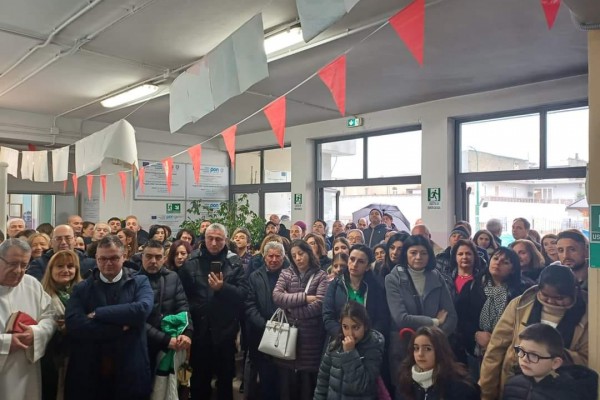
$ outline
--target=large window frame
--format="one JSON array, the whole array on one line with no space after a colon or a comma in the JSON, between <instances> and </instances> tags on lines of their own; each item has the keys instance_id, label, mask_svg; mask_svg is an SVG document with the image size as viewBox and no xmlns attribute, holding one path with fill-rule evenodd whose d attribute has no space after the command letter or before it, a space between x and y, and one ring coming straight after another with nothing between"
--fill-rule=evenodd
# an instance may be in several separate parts
<instances>
[{"instance_id":1,"label":"large window frame","mask_svg":"<svg viewBox=\"0 0 600 400\"><path fill-rule=\"evenodd\" d=\"M455 131L455 146L454 157L455 179L455 213L457 220L469 220L468 196L466 186L468 182L500 181L515 180L534 180L576 178L586 178L586 167L547 167L548 154L547 119L548 113L558 111L584 107L588 107L588 100L578 101L533 107L454 119ZM499 171L475 172L461 172L462 124L502 118L517 117L530 114L539 114L540 119L539 130L540 137L539 146L539 168Z\"/></svg>"},{"instance_id":2,"label":"large window frame","mask_svg":"<svg viewBox=\"0 0 600 400\"><path fill-rule=\"evenodd\" d=\"M235 182L235 167L230 169L230 180L229 201L235 201L235 195L247 193L257 193L259 197L259 209L257 214L261 217L265 218L265 193L287 192L291 192L291 182L279 183L265 183L265 152L276 149L282 149L278 146L273 146L256 149L250 149L237 152L235 154L251 153L260 152L260 183L252 184L234 184L231 182ZM291 148L290 144L283 147L286 148Z\"/></svg>"},{"instance_id":3,"label":"large window frame","mask_svg":"<svg viewBox=\"0 0 600 400\"><path fill-rule=\"evenodd\" d=\"M368 132L364 132L357 134L315 140L315 155L316 165L314 177L315 186L317 193L315 200L315 209L317 210L319 219L324 217L324 189L330 187L344 187L379 186L417 184L421 184L421 175L397 176L378 178L368 178L368 169L369 165L368 161L368 139L372 137L389 135L417 131L422 131L422 126L419 124ZM325 180L321 179L322 166L321 149L322 144L353 140L362 138L363 144L363 169L361 178L347 179L331 179ZM339 219L339 210L336 210L336 219Z\"/></svg>"}]
</instances>

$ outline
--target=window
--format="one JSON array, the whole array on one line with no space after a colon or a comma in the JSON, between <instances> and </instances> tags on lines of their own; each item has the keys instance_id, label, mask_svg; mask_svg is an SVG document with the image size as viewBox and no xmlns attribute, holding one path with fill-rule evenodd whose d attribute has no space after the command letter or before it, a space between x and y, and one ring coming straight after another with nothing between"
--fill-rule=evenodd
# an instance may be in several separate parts
<instances>
[{"instance_id":1,"label":"window","mask_svg":"<svg viewBox=\"0 0 600 400\"><path fill-rule=\"evenodd\" d=\"M540 114L533 114L504 118L471 122L462 124L460 128L461 132L460 142L461 146L461 172L473 172L519 170L539 168L539 138Z\"/></svg>"},{"instance_id":2,"label":"window","mask_svg":"<svg viewBox=\"0 0 600 400\"><path fill-rule=\"evenodd\" d=\"M274 183L291 182L291 150L290 146L282 149L264 150L264 183Z\"/></svg>"},{"instance_id":3,"label":"window","mask_svg":"<svg viewBox=\"0 0 600 400\"><path fill-rule=\"evenodd\" d=\"M548 143L547 162L547 167L570 167L587 166L589 150L588 137L588 119L589 109L586 107L573 109L548 112L547 119L547 139Z\"/></svg>"},{"instance_id":4,"label":"window","mask_svg":"<svg viewBox=\"0 0 600 400\"><path fill-rule=\"evenodd\" d=\"M588 139L588 107L581 103L576 105L545 107L515 113L509 116L504 115L500 118L492 116L484 117L480 120L457 121L456 138L456 164L458 172L456 180L456 214L458 219L467 219L474 224L474 230L483 228L489 218L498 218L509 223L506 229L510 230L510 222L516 217L526 217L540 234L553 233L569 228L587 229L589 225L585 195L585 179L589 148ZM509 231L506 238L508 243L513 239ZM485 189L490 184L490 191Z\"/></svg>"},{"instance_id":5,"label":"window","mask_svg":"<svg viewBox=\"0 0 600 400\"><path fill-rule=\"evenodd\" d=\"M235 159L235 184L261 184L261 152L257 151L255 152L237 153Z\"/></svg>"},{"instance_id":6,"label":"window","mask_svg":"<svg viewBox=\"0 0 600 400\"><path fill-rule=\"evenodd\" d=\"M320 165L321 163L320 180L358 179L363 178L363 139L357 139L331 142L320 144Z\"/></svg>"},{"instance_id":7,"label":"window","mask_svg":"<svg viewBox=\"0 0 600 400\"><path fill-rule=\"evenodd\" d=\"M398 176L402 176L419 175L421 171L421 158L422 150L421 131L406 132L369 137L367 138L368 148L368 174L367 178L378 178Z\"/></svg>"}]
</instances>

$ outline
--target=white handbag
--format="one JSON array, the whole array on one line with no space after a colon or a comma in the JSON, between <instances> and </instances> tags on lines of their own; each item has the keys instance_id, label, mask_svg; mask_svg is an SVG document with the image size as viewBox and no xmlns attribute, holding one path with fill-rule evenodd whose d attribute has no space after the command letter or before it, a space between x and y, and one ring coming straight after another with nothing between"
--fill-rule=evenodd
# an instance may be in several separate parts
<instances>
[{"instance_id":1,"label":"white handbag","mask_svg":"<svg viewBox=\"0 0 600 400\"><path fill-rule=\"evenodd\" d=\"M259 345L258 350L264 353L283 360L296 360L296 348L298 329L288 323L287 317L284 309L278 308L267 323ZM304 291L306 294L314 276L314 273L310 278Z\"/></svg>"}]
</instances>

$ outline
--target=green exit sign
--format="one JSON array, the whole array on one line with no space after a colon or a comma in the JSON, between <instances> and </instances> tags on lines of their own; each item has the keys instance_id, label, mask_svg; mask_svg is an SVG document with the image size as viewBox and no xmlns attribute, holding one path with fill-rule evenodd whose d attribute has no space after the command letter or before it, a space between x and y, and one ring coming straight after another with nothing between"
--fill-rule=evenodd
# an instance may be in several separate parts
<instances>
[{"instance_id":1,"label":"green exit sign","mask_svg":"<svg viewBox=\"0 0 600 400\"><path fill-rule=\"evenodd\" d=\"M181 203L166 203L166 210L167 214L176 214L181 213Z\"/></svg>"},{"instance_id":2,"label":"green exit sign","mask_svg":"<svg viewBox=\"0 0 600 400\"><path fill-rule=\"evenodd\" d=\"M359 117L354 117L356 118L349 118L347 121L347 127L357 127L362 126L364 122L363 118Z\"/></svg>"}]
</instances>

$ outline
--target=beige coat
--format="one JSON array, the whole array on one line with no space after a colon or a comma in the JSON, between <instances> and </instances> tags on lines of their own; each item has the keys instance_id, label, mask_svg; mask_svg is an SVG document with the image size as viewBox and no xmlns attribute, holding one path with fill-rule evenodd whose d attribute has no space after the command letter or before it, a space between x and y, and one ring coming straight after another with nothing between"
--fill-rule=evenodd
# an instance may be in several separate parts
<instances>
[{"instance_id":1,"label":"beige coat","mask_svg":"<svg viewBox=\"0 0 600 400\"><path fill-rule=\"evenodd\" d=\"M526 291L523 295L512 300L508 305L493 332L482 363L479 384L481 388L482 400L493 400L501 398L504 385L509 378L514 375L514 371L518 366L518 360L513 349L518 343L518 336L525 328L535 301L538 287L534 286ZM571 346L567 351L573 359L574 363L587 366L588 356L588 309L575 328Z\"/></svg>"}]
</instances>

